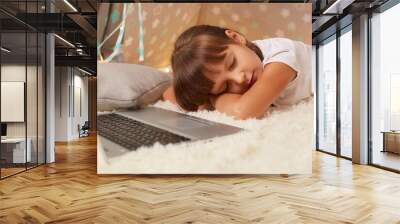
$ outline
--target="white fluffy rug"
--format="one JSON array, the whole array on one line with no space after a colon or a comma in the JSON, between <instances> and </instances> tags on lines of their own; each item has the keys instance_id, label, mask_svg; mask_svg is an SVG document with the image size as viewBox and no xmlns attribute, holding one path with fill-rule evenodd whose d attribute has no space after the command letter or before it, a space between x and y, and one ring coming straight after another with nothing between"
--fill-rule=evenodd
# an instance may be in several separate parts
<instances>
[{"instance_id":1,"label":"white fluffy rug","mask_svg":"<svg viewBox=\"0 0 400 224\"><path fill-rule=\"evenodd\" d=\"M291 107L269 110L263 119L235 120L230 117L215 111L202 111L189 113L190 115L203 118L244 128L245 130L232 135L215 138L210 140L166 145L157 144L150 147L143 147L115 158L107 159L102 150L102 143L98 140L98 174L105 174L301 174L311 173L312 162L313 126L313 115L314 111L313 98L309 99ZM180 112L178 108L169 102L159 101L153 106Z\"/></svg>"}]
</instances>

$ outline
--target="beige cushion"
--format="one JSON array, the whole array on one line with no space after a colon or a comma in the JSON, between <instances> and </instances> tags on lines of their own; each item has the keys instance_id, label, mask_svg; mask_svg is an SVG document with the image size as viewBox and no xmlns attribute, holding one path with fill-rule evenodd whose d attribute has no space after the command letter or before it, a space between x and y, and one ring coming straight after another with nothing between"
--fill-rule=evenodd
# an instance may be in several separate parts
<instances>
[{"instance_id":1,"label":"beige cushion","mask_svg":"<svg viewBox=\"0 0 400 224\"><path fill-rule=\"evenodd\" d=\"M146 66L134 64L118 63L98 63L97 72L97 103L98 111L108 111L116 109L136 109L152 103L160 99L163 93L172 83L172 76L156 69Z\"/></svg>"}]
</instances>

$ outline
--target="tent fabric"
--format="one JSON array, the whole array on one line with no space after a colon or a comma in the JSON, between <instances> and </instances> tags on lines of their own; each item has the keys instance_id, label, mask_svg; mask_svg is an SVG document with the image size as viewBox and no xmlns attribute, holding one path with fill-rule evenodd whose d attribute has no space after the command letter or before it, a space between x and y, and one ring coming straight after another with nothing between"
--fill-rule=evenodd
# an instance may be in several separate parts
<instances>
[{"instance_id":1,"label":"tent fabric","mask_svg":"<svg viewBox=\"0 0 400 224\"><path fill-rule=\"evenodd\" d=\"M127 11L125 31L119 54L112 61L117 62L138 63L158 68L164 68L170 65L170 57L176 38L185 30L193 25L206 24L227 27L238 31L245 35L249 41L275 37L285 37L311 44L311 4L307 3L206 3L142 3L142 13L144 21L144 61L139 62L139 34L138 3L125 4ZM100 49L103 56L111 54L116 43L119 31L112 33L121 23L124 4L118 3L105 3L100 5L98 20L98 39L101 43L104 37L111 36Z\"/></svg>"}]
</instances>

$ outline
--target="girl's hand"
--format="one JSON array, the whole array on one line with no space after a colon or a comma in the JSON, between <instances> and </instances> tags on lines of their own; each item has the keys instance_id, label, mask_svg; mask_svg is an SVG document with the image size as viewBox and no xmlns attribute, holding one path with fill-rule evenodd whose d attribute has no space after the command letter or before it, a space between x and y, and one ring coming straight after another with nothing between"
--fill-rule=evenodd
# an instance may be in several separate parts
<instances>
[{"instance_id":1,"label":"girl's hand","mask_svg":"<svg viewBox=\"0 0 400 224\"><path fill-rule=\"evenodd\" d=\"M206 103L197 107L199 108L196 110L210 110L214 107L209 103Z\"/></svg>"},{"instance_id":2,"label":"girl's hand","mask_svg":"<svg viewBox=\"0 0 400 224\"><path fill-rule=\"evenodd\" d=\"M166 100L176 105L177 105L177 104L174 91L172 85L168 87L164 92L161 99Z\"/></svg>"}]
</instances>

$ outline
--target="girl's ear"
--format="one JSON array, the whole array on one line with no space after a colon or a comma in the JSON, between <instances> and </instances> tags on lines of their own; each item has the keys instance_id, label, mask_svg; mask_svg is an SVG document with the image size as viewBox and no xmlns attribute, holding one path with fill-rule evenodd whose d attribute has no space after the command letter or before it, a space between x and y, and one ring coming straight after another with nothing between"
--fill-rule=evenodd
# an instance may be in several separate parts
<instances>
[{"instance_id":1,"label":"girl's ear","mask_svg":"<svg viewBox=\"0 0 400 224\"><path fill-rule=\"evenodd\" d=\"M225 33L228 37L241 44L246 44L246 40L245 37L237 32L227 29L229 30L225 30Z\"/></svg>"}]
</instances>

